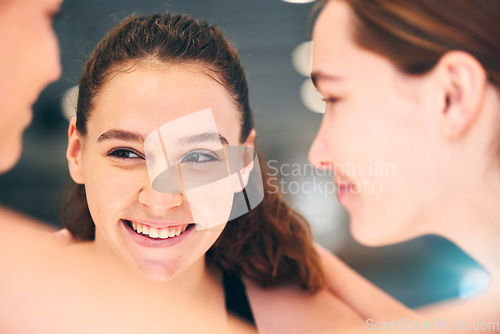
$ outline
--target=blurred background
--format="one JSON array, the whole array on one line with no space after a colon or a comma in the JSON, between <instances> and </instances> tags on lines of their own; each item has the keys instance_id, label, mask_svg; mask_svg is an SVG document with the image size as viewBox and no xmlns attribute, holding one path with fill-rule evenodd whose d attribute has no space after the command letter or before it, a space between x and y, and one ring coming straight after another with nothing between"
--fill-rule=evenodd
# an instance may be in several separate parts
<instances>
[{"instance_id":1,"label":"blurred background","mask_svg":"<svg viewBox=\"0 0 500 334\"><path fill-rule=\"evenodd\" d=\"M62 9L62 17L54 23L60 41L63 72L61 79L47 88L36 103L33 123L24 135L24 154L17 166L10 172L0 176L0 202L43 220L56 227L60 227L59 213L72 184L68 174L65 152L67 141L66 134L71 107L62 102L75 100L70 89L77 84L86 57L106 32L123 18L132 13L147 14L168 11L188 14L198 19L206 20L219 26L238 49L247 71L250 89L251 103L255 115L258 144L267 159L271 172L290 201L310 220L316 240L337 254L353 268L408 306L415 307L457 296L469 296L481 290L487 284L488 276L476 263L452 244L436 236L428 236L399 245L377 248L367 248L356 243L350 235L347 214L337 202L331 178L313 170L307 161L308 149L320 124L322 105L308 78L310 57L309 42L313 22L310 16L314 1L253 0L65 0ZM322 187L312 188L319 183Z\"/></svg>"}]
</instances>

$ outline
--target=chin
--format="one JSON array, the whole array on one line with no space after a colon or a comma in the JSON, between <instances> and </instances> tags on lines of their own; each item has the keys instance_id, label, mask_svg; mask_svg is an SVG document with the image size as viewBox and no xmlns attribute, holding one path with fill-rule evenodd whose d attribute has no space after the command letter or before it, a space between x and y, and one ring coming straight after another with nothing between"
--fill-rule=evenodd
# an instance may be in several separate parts
<instances>
[{"instance_id":1,"label":"chin","mask_svg":"<svg viewBox=\"0 0 500 334\"><path fill-rule=\"evenodd\" d=\"M159 282L168 282L175 278L177 275L177 273L167 272L168 271L155 270L151 270L147 272L142 272L141 276L150 281Z\"/></svg>"},{"instance_id":2,"label":"chin","mask_svg":"<svg viewBox=\"0 0 500 334\"><path fill-rule=\"evenodd\" d=\"M176 277L179 273L178 266L174 265L175 266L169 266L164 263L158 263L144 262L136 265L136 270L140 276L147 280L151 281L160 282L166 282L170 281Z\"/></svg>"},{"instance_id":3,"label":"chin","mask_svg":"<svg viewBox=\"0 0 500 334\"><path fill-rule=\"evenodd\" d=\"M14 167L20 159L22 151L22 142L20 139L19 142L15 144L10 147L0 147L0 154L4 157L0 161L0 173L6 172Z\"/></svg>"}]
</instances>

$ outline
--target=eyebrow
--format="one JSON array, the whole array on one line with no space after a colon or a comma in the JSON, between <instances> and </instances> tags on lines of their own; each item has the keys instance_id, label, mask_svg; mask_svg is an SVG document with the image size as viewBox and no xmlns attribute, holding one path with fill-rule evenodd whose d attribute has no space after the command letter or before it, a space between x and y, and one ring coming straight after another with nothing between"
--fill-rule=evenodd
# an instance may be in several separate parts
<instances>
[{"instance_id":1,"label":"eyebrow","mask_svg":"<svg viewBox=\"0 0 500 334\"><path fill-rule=\"evenodd\" d=\"M220 142L224 145L229 145L229 143L227 139L221 134L216 132L206 132L208 133L203 133L191 136L179 138L177 142L178 145L189 145L196 144L204 142Z\"/></svg>"},{"instance_id":2,"label":"eyebrow","mask_svg":"<svg viewBox=\"0 0 500 334\"><path fill-rule=\"evenodd\" d=\"M342 80L342 78L337 76L327 74L320 72L315 72L311 73L311 79L315 87L318 88L318 81L322 80L333 81L338 81Z\"/></svg>"},{"instance_id":3,"label":"eyebrow","mask_svg":"<svg viewBox=\"0 0 500 334\"><path fill-rule=\"evenodd\" d=\"M145 139L144 135L140 133L126 130L118 129L112 129L107 131L100 135L97 141L100 142L107 140L113 140L113 139L117 140L134 141L144 143Z\"/></svg>"},{"instance_id":4,"label":"eyebrow","mask_svg":"<svg viewBox=\"0 0 500 334\"><path fill-rule=\"evenodd\" d=\"M100 142L107 140L117 140L134 141L144 143L145 139L144 135L140 133L126 130L118 129L112 129L107 131L100 135L97 141ZM208 132L186 137L182 137L178 139L178 145L188 145L197 144L203 142L220 142L224 145L229 145L228 141L222 134L215 132Z\"/></svg>"}]
</instances>

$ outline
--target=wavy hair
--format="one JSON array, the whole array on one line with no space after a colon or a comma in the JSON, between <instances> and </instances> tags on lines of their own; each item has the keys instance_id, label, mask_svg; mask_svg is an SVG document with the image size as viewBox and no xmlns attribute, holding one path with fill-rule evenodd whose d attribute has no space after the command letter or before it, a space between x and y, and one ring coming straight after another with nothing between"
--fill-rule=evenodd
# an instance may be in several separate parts
<instances>
[{"instance_id":1,"label":"wavy hair","mask_svg":"<svg viewBox=\"0 0 500 334\"><path fill-rule=\"evenodd\" d=\"M96 97L107 80L122 66L143 62L163 65L193 63L204 67L226 90L240 113L241 126L240 141L245 142L254 126L249 103L247 81L238 53L217 27L184 15L166 13L162 15L130 16L112 29L96 47L85 64L79 87L76 128L81 136L86 134L88 120L91 116ZM323 289L325 282L319 258L313 247L312 235L307 221L284 201L281 194L273 191L264 164L260 164L263 175L265 197L261 204L249 213L228 223L219 238L206 254L207 259L225 271L235 275L248 277L263 287L291 283L299 284L303 289L313 292ZM69 200L63 208L62 217L63 224L77 239L90 240L95 239L95 227L90 214L83 185L76 185Z\"/></svg>"}]
</instances>

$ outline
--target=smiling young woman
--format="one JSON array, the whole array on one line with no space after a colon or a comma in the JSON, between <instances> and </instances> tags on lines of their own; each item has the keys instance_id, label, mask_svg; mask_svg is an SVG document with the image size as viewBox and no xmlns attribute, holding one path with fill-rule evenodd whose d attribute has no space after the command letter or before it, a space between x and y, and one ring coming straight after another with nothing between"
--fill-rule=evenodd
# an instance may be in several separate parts
<instances>
[{"instance_id":1,"label":"smiling young woman","mask_svg":"<svg viewBox=\"0 0 500 334\"><path fill-rule=\"evenodd\" d=\"M327 102L326 111L319 131L310 151L310 161L320 168L331 168L337 172L347 164L365 166L369 164L395 165L396 174L362 176L335 173L335 182L348 185L339 200L350 213L351 230L355 238L366 245L377 246L400 242L426 234L437 234L452 240L478 261L490 274L489 288L479 297L435 307L428 312L431 316L473 321L499 319L497 302L500 295L498 245L500 234L498 199L500 195L500 171L498 165L498 126L500 118L500 44L497 33L500 28L500 1L478 1L458 0L442 1L420 0L408 1L386 0L333 0L322 2L323 8L314 27L313 80ZM349 187L362 182L383 184L381 193L372 193ZM352 300L357 297L344 294L346 290L337 286L339 293ZM368 313L368 304L361 306Z\"/></svg>"},{"instance_id":2,"label":"smiling young woman","mask_svg":"<svg viewBox=\"0 0 500 334\"><path fill-rule=\"evenodd\" d=\"M218 28L187 16L167 13L142 17L132 16L121 22L98 44L86 63L80 84L76 118L70 122L67 154L71 176L78 185L65 209L64 224L76 239L94 241L81 245L96 254L116 258L145 279L142 284L148 286L154 284L167 303L168 292L173 290L188 294L199 293L199 298L210 302L214 317L223 319L227 312L232 312L259 326L259 330L287 331L291 329L305 331L336 326L325 313L333 315L345 314L348 320L358 321L357 315L338 303L337 299L324 289L324 280L320 259L315 250L307 222L284 202L280 195L267 191L266 172L263 173L264 198L261 204L247 214L227 222L234 194L242 189L229 177L213 183L199 184L206 175L200 172L220 159L217 154L236 146L253 149L255 134L249 102L246 78L237 52L229 43ZM180 178L178 191L159 191L147 170L159 159L148 157L147 148L151 138L158 138L168 166L179 169L179 175L166 181L176 183ZM295 318L291 319L282 310L272 309L272 299L280 295L288 297L288 305L296 308ZM187 186L189 180L198 184L196 196ZM210 229L200 229L200 216L210 225ZM249 170L244 169L241 180L248 180ZM221 221L221 212L227 212L225 220ZM188 173L195 173L188 181Z\"/></svg>"},{"instance_id":3,"label":"smiling young woman","mask_svg":"<svg viewBox=\"0 0 500 334\"><path fill-rule=\"evenodd\" d=\"M143 296L154 296L150 292L136 285L109 262L89 261L89 255L74 251L71 247L63 248L52 236L48 236L46 225L0 206L1 247L0 258L1 273L0 278L0 333L58 333L62 334L73 333L165 333L165 322L171 330L179 332L224 332L228 327L223 324L216 324L202 315L199 324L188 322L188 311L198 307L186 299L173 306L157 309L155 299L149 299L146 303L142 301ZM0 71L0 172L4 172L13 167L19 158L22 148L22 135L32 118L32 106L45 86L59 77L61 73L58 43L52 24L61 4L61 0L0 0L0 60L2 64ZM235 332L254 333L238 322L235 326ZM99 272L101 276L93 277L92 272ZM127 288L122 290L121 285L126 282ZM72 266L77 261L78 267Z\"/></svg>"},{"instance_id":4,"label":"smiling young woman","mask_svg":"<svg viewBox=\"0 0 500 334\"><path fill-rule=\"evenodd\" d=\"M149 185L139 174L147 178L147 173L137 173L141 147L112 135L95 124L101 111L86 115L87 132L82 132L73 120L70 128L72 149L82 154L77 160L82 161L81 176L72 166L75 178L84 177L93 197L110 202L109 212L93 212L100 221L95 243L77 243L64 247L52 237L26 227L38 224L12 212L1 209L0 263L2 270L0 277L0 333L162 333L166 331L181 333L255 333L253 329L227 315L221 284L216 269L203 267L198 259L189 255L178 262L172 256L164 263L155 262L155 255L165 253L165 249L149 249L136 243L132 238L165 237L164 231L154 231L157 227L165 228L164 220L153 220L167 206L176 206L180 196L156 195L149 188L130 203L131 181ZM9 169L20 156L22 131L29 122L32 104L44 86L58 77L61 71L55 34L51 26L52 18L60 5L59 1L0 0L0 39L5 47L0 52L2 62L0 95L1 113L0 172ZM311 291L318 290L322 285L321 270L313 249L305 242L309 233L302 219L277 198L262 203L263 208L279 210L270 215L276 221L289 216L294 223L269 226L274 232L257 236L262 224L255 226L248 224L247 243L221 243L219 248L214 247L210 260L234 275L241 272L231 255L246 255L250 263L238 263L244 267L255 267L247 272L263 285L285 281L287 273L292 273L296 283ZM213 94L206 99L220 101L214 114L218 117L231 110L233 117L220 120L221 130L231 143L241 143L240 132L251 138L251 129L241 126L228 93L211 78L226 79L200 64L161 66L145 62L134 71L120 74L105 83L100 92L117 103L116 95L125 91L130 78L147 81L150 94L159 94L153 89L168 84L159 73L177 75L180 83L193 87L201 84ZM192 228L183 231L187 217L180 212L178 220L172 219L166 228L172 239L184 237L184 241L169 243L174 255L189 253L184 243L187 239L198 256L216 237L221 231L212 230L203 235ZM182 291L176 291L175 287L182 287L182 281L170 289L161 289L158 282L150 282L131 274L130 266L122 266L123 261L115 259L115 255L130 255L126 263L139 264L146 274L165 280L188 271L185 267L192 262L192 269ZM276 234L283 235L296 245L295 253L282 254L280 249L274 249ZM293 305L297 300L293 293L306 300L300 306L307 308L311 305L306 298L327 295L296 292L301 290L294 286L286 294ZM133 130L147 134L151 119L145 119L144 106L136 106L142 113L137 112L134 124L142 126ZM237 302L243 295L242 284L230 276L228 284ZM81 103L94 103L97 107L106 103L93 93L85 100L80 89ZM255 219L267 219L266 213L257 210L238 221L251 222ZM127 238L139 253L128 253L116 243ZM120 115L110 106L117 118L109 120L116 126L130 125L130 120L120 119ZM252 243L270 245L268 253L255 252L257 247L246 247ZM239 238L240 229L227 229L226 240ZM188 162L203 162L202 154L186 157ZM247 87L244 81L227 81L231 85ZM279 263L280 269L273 273L267 265ZM293 261L309 256L310 262L297 264ZM99 188L95 181L118 188ZM233 309L243 305L228 298ZM95 147L102 156L90 151L90 147ZM130 116L131 110L124 110L124 116ZM196 103L184 95L186 102ZM281 317L277 309L273 318ZM149 263L146 255L154 255ZM131 230L141 230L142 236ZM142 211L133 211L142 205ZM156 96L160 102L164 96ZM91 137L100 131L99 137Z\"/></svg>"}]
</instances>

